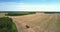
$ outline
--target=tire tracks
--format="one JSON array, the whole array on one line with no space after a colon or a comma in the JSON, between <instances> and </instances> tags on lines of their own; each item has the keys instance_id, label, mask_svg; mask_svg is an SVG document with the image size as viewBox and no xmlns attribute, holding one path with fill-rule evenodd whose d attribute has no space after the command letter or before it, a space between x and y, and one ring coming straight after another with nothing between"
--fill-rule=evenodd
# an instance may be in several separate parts
<instances>
[{"instance_id":1,"label":"tire tracks","mask_svg":"<svg viewBox=\"0 0 60 32\"><path fill-rule=\"evenodd\" d=\"M43 26L38 26L37 24L36 27L34 29L36 28L36 29L38 29L39 31L38 32L43 32L43 30L45 30L44 28L42 28ZM41 22L40 25L43 25L47 23L47 21L49 21L52 17L51 15L48 16L49 19L46 20L42 22L41 20ZM42 29L40 30L40 29ZM37 32L36 30L35 30ZM46 22L45 21L46 21ZM45 25L46 26L46 25ZM42 31L41 31L42 30Z\"/></svg>"}]
</instances>

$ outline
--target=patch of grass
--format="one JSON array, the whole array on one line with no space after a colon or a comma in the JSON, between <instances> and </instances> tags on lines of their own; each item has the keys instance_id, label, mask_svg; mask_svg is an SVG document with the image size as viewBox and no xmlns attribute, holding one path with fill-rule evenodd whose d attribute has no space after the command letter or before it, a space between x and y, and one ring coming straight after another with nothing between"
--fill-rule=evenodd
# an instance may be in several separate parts
<instances>
[{"instance_id":1,"label":"patch of grass","mask_svg":"<svg viewBox=\"0 0 60 32\"><path fill-rule=\"evenodd\" d=\"M5 17L1 17L0 20L0 32L17 32L17 30L16 26L13 22L11 18Z\"/></svg>"},{"instance_id":2,"label":"patch of grass","mask_svg":"<svg viewBox=\"0 0 60 32\"><path fill-rule=\"evenodd\" d=\"M60 27L60 20L59 20L57 21L56 22L57 26Z\"/></svg>"},{"instance_id":3,"label":"patch of grass","mask_svg":"<svg viewBox=\"0 0 60 32\"><path fill-rule=\"evenodd\" d=\"M60 32L60 20L58 20L57 22L56 20L57 31L55 32Z\"/></svg>"}]
</instances>

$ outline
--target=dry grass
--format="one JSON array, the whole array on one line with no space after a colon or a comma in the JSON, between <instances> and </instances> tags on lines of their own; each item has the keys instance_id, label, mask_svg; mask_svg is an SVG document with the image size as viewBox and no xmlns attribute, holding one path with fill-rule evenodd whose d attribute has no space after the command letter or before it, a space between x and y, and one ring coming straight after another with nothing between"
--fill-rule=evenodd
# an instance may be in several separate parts
<instances>
[{"instance_id":1,"label":"dry grass","mask_svg":"<svg viewBox=\"0 0 60 32\"><path fill-rule=\"evenodd\" d=\"M4 17L5 15L5 13L0 13L0 17Z\"/></svg>"}]
</instances>

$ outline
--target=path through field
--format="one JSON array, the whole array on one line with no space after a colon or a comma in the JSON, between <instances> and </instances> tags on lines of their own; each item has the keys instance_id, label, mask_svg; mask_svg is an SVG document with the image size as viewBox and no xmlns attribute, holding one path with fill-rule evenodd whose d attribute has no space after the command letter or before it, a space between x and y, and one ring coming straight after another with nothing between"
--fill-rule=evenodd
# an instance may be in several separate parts
<instances>
[{"instance_id":1,"label":"path through field","mask_svg":"<svg viewBox=\"0 0 60 32\"><path fill-rule=\"evenodd\" d=\"M12 21L16 24L18 31L19 32L60 32L60 14L50 14L40 13L36 13L38 14L34 14L22 16L8 16L14 20ZM26 26L26 25L29 27L28 29Z\"/></svg>"}]
</instances>

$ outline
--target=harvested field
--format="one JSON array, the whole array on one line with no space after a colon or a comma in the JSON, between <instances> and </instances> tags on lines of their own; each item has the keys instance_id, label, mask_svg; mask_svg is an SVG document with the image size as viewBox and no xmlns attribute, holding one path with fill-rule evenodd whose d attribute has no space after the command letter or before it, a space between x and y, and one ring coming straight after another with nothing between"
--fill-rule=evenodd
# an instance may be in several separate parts
<instances>
[{"instance_id":1,"label":"harvested field","mask_svg":"<svg viewBox=\"0 0 60 32\"><path fill-rule=\"evenodd\" d=\"M5 15L5 13L0 13L0 17L4 17Z\"/></svg>"},{"instance_id":2,"label":"harvested field","mask_svg":"<svg viewBox=\"0 0 60 32\"><path fill-rule=\"evenodd\" d=\"M55 14L57 13L53 14L49 14L41 13L38 13L30 15L18 16L8 16L14 20L12 21L16 24L18 31L19 32L60 32L60 14ZM28 29L26 26L26 25L29 27Z\"/></svg>"}]
</instances>

